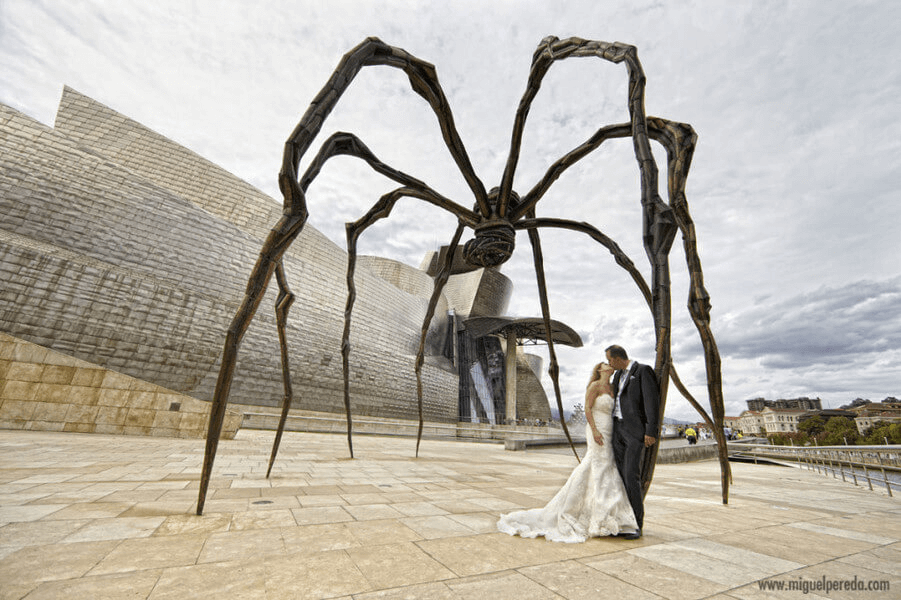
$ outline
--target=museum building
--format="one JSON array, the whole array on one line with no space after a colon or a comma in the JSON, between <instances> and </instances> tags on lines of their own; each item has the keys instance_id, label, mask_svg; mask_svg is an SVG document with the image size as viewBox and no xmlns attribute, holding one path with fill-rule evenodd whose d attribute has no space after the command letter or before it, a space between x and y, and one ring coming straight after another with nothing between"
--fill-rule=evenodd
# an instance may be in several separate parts
<instances>
[{"instance_id":1,"label":"museum building","mask_svg":"<svg viewBox=\"0 0 901 600\"><path fill-rule=\"evenodd\" d=\"M104 378L130 389L185 396L184 404L212 399L225 332L242 299L248 276L269 230L281 215L282 203L165 137L66 86L53 128L0 104L0 343L0 428L159 434L152 423L127 418L138 410L117 394L118 413L104 412ZM540 381L541 358L523 353L519 342L544 336L541 320L504 318L513 283L496 269L471 269L457 261L428 330L423 376L424 418L430 422L550 420L548 400ZM378 257L359 257L355 277L357 293L351 332L350 381L353 414L390 419L413 419L417 416L415 357L441 250L428 254L419 268ZM288 334L296 410L344 413L341 338L344 325L347 253L308 224L283 258L295 302L289 315ZM241 345L229 406L240 412L254 406L280 407L283 395L274 305L277 292L274 280ZM565 325L554 322L555 341L580 346L579 336ZM183 401L157 400L154 424L162 412L178 412ZM77 410L41 406L73 402L85 396ZM509 387L516 401L513 414L508 410ZM516 344L515 362L506 349ZM515 378L505 375L515 363Z\"/></svg>"}]
</instances>

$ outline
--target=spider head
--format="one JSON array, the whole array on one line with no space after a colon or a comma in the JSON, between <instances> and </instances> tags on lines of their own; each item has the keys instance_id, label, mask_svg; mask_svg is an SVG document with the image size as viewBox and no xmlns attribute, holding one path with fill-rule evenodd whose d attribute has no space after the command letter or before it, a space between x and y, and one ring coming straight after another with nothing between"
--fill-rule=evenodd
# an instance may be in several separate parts
<instances>
[{"instance_id":1,"label":"spider head","mask_svg":"<svg viewBox=\"0 0 901 600\"><path fill-rule=\"evenodd\" d=\"M463 258L466 263L474 267L496 267L506 262L512 254L515 244L515 231L508 221L500 219L486 221L475 228L475 237L467 242L463 248Z\"/></svg>"}]
</instances>

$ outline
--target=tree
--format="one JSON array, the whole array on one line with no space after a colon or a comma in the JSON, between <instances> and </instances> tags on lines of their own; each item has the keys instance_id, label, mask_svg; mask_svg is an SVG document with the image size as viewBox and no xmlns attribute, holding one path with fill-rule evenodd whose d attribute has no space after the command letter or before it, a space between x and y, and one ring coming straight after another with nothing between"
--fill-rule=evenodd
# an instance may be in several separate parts
<instances>
[{"instance_id":1,"label":"tree","mask_svg":"<svg viewBox=\"0 0 901 600\"><path fill-rule=\"evenodd\" d=\"M811 443L809 436L804 432L799 431L797 432L784 432L772 434L767 436L771 444L787 446L787 445L800 446L810 445Z\"/></svg>"},{"instance_id":2,"label":"tree","mask_svg":"<svg viewBox=\"0 0 901 600\"><path fill-rule=\"evenodd\" d=\"M821 416L817 415L816 416L810 417L799 423L798 428L799 431L804 433L811 437L815 437L824 432L826 423Z\"/></svg>"},{"instance_id":3,"label":"tree","mask_svg":"<svg viewBox=\"0 0 901 600\"><path fill-rule=\"evenodd\" d=\"M856 444L860 436L856 425L854 421L847 417L831 417L825 425L826 436L823 440L824 445L835 445L852 444Z\"/></svg>"},{"instance_id":4,"label":"tree","mask_svg":"<svg viewBox=\"0 0 901 600\"><path fill-rule=\"evenodd\" d=\"M583 405L581 403L577 403L573 406L573 410L567 423L574 424L582 424L586 423L586 418Z\"/></svg>"}]
</instances>

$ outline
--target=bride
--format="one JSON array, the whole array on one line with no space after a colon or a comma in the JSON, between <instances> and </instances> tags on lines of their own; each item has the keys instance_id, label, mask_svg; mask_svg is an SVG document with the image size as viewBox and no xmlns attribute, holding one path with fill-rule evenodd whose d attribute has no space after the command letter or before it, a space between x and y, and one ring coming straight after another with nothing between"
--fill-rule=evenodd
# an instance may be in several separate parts
<instances>
[{"instance_id":1,"label":"bride","mask_svg":"<svg viewBox=\"0 0 901 600\"><path fill-rule=\"evenodd\" d=\"M570 475L569 479L545 507L514 512L502 515L497 525L498 530L507 534L533 538L542 535L549 541L573 543L583 542L590 537L614 536L637 531L638 527L621 478L615 463L612 446L612 412L614 401L609 379L615 370L609 364L601 363L594 370L586 391L586 455Z\"/></svg>"}]
</instances>

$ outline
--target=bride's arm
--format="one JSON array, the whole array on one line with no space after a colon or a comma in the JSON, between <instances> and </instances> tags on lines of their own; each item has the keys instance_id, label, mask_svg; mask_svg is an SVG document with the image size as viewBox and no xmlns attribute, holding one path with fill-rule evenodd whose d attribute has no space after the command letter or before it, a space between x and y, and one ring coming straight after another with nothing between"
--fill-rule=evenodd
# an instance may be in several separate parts
<instances>
[{"instance_id":1,"label":"bride's arm","mask_svg":"<svg viewBox=\"0 0 901 600\"><path fill-rule=\"evenodd\" d=\"M596 427L593 417L593 406L596 400L599 395L598 390L598 385L594 382L589 385L586 394L586 403L585 410L586 420L589 425L595 440L599 445L603 445L603 437Z\"/></svg>"}]
</instances>

